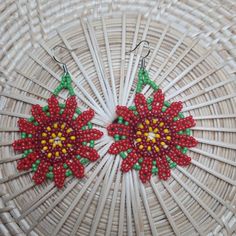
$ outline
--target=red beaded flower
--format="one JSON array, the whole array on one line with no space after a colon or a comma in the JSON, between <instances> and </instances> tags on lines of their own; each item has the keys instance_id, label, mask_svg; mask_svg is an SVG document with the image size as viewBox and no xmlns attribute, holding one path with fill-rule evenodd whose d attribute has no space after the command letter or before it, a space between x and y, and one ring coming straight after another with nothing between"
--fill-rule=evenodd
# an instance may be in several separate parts
<instances>
[{"instance_id":1,"label":"red beaded flower","mask_svg":"<svg viewBox=\"0 0 236 236\"><path fill-rule=\"evenodd\" d=\"M60 104L54 95L52 97L48 99L48 106L42 107L38 105L32 106L32 116L28 121L24 119L20 119L18 123L22 139L18 140L13 143L13 148L17 151L24 151L22 158L17 164L18 170L27 170L31 168L35 171L33 178L36 184L41 184L46 178L54 179L55 185L59 188L63 187L66 176L69 176L73 174L78 178L82 178L84 175L84 164L88 163L88 161L96 161L99 157L97 151L93 149L95 140L99 139L103 133L96 129L92 129L92 125L90 121L94 115L94 111L90 109L82 113L77 106L76 97L72 96L67 99L66 104Z\"/></svg>"},{"instance_id":2,"label":"red beaded flower","mask_svg":"<svg viewBox=\"0 0 236 236\"><path fill-rule=\"evenodd\" d=\"M143 94L137 93L135 97L135 106L128 108L124 106L117 106L117 111L118 119L108 127L108 131L109 135L114 137L115 141L111 146L108 153L115 154L119 154L124 160L122 161L121 170L124 172L128 172L133 168L139 170L140 180L144 183L150 180L152 173L154 174L158 173L159 178L166 180L170 175L170 169L177 165L186 166L191 162L191 158L186 155L188 148L196 146L197 142L190 134L190 130L189 128L194 126L195 122L192 116L185 117L180 112L182 108L182 102L175 102L171 103L164 101L164 96L160 88L154 95L153 99L146 100Z\"/></svg>"}]
</instances>

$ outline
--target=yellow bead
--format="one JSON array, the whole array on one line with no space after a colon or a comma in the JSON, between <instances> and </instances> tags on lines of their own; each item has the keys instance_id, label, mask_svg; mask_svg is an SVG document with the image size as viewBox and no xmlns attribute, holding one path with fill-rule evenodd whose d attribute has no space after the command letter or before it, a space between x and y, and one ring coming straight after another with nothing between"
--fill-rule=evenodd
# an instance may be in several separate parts
<instances>
[{"instance_id":1,"label":"yellow bead","mask_svg":"<svg viewBox=\"0 0 236 236\"><path fill-rule=\"evenodd\" d=\"M154 119L152 120L153 124L156 124L158 120L156 119Z\"/></svg>"},{"instance_id":2,"label":"yellow bead","mask_svg":"<svg viewBox=\"0 0 236 236\"><path fill-rule=\"evenodd\" d=\"M58 142L59 147L62 147L62 143L60 142Z\"/></svg>"},{"instance_id":3,"label":"yellow bead","mask_svg":"<svg viewBox=\"0 0 236 236\"><path fill-rule=\"evenodd\" d=\"M58 124L56 123L54 123L53 126L55 129L58 128Z\"/></svg>"},{"instance_id":4,"label":"yellow bead","mask_svg":"<svg viewBox=\"0 0 236 236\"><path fill-rule=\"evenodd\" d=\"M65 137L61 137L61 141L65 141L67 139Z\"/></svg>"},{"instance_id":5,"label":"yellow bead","mask_svg":"<svg viewBox=\"0 0 236 236\"><path fill-rule=\"evenodd\" d=\"M62 151L64 154L68 152L67 151L64 147L64 149L62 149Z\"/></svg>"},{"instance_id":6,"label":"yellow bead","mask_svg":"<svg viewBox=\"0 0 236 236\"><path fill-rule=\"evenodd\" d=\"M66 130L66 133L69 133L73 130L70 128Z\"/></svg>"},{"instance_id":7,"label":"yellow bead","mask_svg":"<svg viewBox=\"0 0 236 236\"><path fill-rule=\"evenodd\" d=\"M148 136L149 134L148 133L144 133L144 136Z\"/></svg>"},{"instance_id":8,"label":"yellow bead","mask_svg":"<svg viewBox=\"0 0 236 236\"><path fill-rule=\"evenodd\" d=\"M164 129L164 133L169 133L169 130L168 129Z\"/></svg>"},{"instance_id":9,"label":"yellow bead","mask_svg":"<svg viewBox=\"0 0 236 236\"><path fill-rule=\"evenodd\" d=\"M154 129L154 133L156 133L160 130L157 128L156 128Z\"/></svg>"},{"instance_id":10,"label":"yellow bead","mask_svg":"<svg viewBox=\"0 0 236 236\"><path fill-rule=\"evenodd\" d=\"M46 131L51 131L51 127L48 126L46 129L48 130Z\"/></svg>"},{"instance_id":11,"label":"yellow bead","mask_svg":"<svg viewBox=\"0 0 236 236\"><path fill-rule=\"evenodd\" d=\"M43 149L45 151L49 148L46 146L44 146Z\"/></svg>"},{"instance_id":12,"label":"yellow bead","mask_svg":"<svg viewBox=\"0 0 236 236\"><path fill-rule=\"evenodd\" d=\"M159 125L161 127L165 126L164 125L164 122L160 122Z\"/></svg>"},{"instance_id":13,"label":"yellow bead","mask_svg":"<svg viewBox=\"0 0 236 236\"><path fill-rule=\"evenodd\" d=\"M137 131L136 133L137 135L141 135L143 133L141 131Z\"/></svg>"},{"instance_id":14,"label":"yellow bead","mask_svg":"<svg viewBox=\"0 0 236 236\"><path fill-rule=\"evenodd\" d=\"M62 137L62 133L60 131L58 134L58 137Z\"/></svg>"},{"instance_id":15,"label":"yellow bead","mask_svg":"<svg viewBox=\"0 0 236 236\"><path fill-rule=\"evenodd\" d=\"M52 156L52 153L48 153L47 156L49 158L53 157Z\"/></svg>"},{"instance_id":16,"label":"yellow bead","mask_svg":"<svg viewBox=\"0 0 236 236\"><path fill-rule=\"evenodd\" d=\"M49 139L49 142L52 143L54 142L54 139Z\"/></svg>"},{"instance_id":17,"label":"yellow bead","mask_svg":"<svg viewBox=\"0 0 236 236\"><path fill-rule=\"evenodd\" d=\"M136 141L137 142L141 142L143 140L141 138L137 138Z\"/></svg>"},{"instance_id":18,"label":"yellow bead","mask_svg":"<svg viewBox=\"0 0 236 236\"><path fill-rule=\"evenodd\" d=\"M152 127L149 127L149 132L152 132L153 131Z\"/></svg>"},{"instance_id":19,"label":"yellow bead","mask_svg":"<svg viewBox=\"0 0 236 236\"><path fill-rule=\"evenodd\" d=\"M143 129L144 128L143 124L139 124L138 127L138 128Z\"/></svg>"},{"instance_id":20,"label":"yellow bead","mask_svg":"<svg viewBox=\"0 0 236 236\"><path fill-rule=\"evenodd\" d=\"M55 133L52 133L52 137L55 138L57 137Z\"/></svg>"},{"instance_id":21,"label":"yellow bead","mask_svg":"<svg viewBox=\"0 0 236 236\"><path fill-rule=\"evenodd\" d=\"M167 136L166 138L169 142L171 140L171 136Z\"/></svg>"},{"instance_id":22,"label":"yellow bead","mask_svg":"<svg viewBox=\"0 0 236 236\"><path fill-rule=\"evenodd\" d=\"M71 140L75 140L77 138L75 136L71 136L70 138Z\"/></svg>"},{"instance_id":23,"label":"yellow bead","mask_svg":"<svg viewBox=\"0 0 236 236\"><path fill-rule=\"evenodd\" d=\"M46 137L47 135L47 133L42 133L42 137Z\"/></svg>"},{"instance_id":24,"label":"yellow bead","mask_svg":"<svg viewBox=\"0 0 236 236\"><path fill-rule=\"evenodd\" d=\"M163 146L166 145L165 142L163 142L159 143Z\"/></svg>"},{"instance_id":25,"label":"yellow bead","mask_svg":"<svg viewBox=\"0 0 236 236\"><path fill-rule=\"evenodd\" d=\"M59 157L60 155L58 151L55 153L56 157Z\"/></svg>"},{"instance_id":26,"label":"yellow bead","mask_svg":"<svg viewBox=\"0 0 236 236\"><path fill-rule=\"evenodd\" d=\"M42 144L46 144L46 140L42 140L41 143Z\"/></svg>"},{"instance_id":27,"label":"yellow bead","mask_svg":"<svg viewBox=\"0 0 236 236\"><path fill-rule=\"evenodd\" d=\"M155 134L156 139L157 138L160 138L160 134Z\"/></svg>"},{"instance_id":28,"label":"yellow bead","mask_svg":"<svg viewBox=\"0 0 236 236\"><path fill-rule=\"evenodd\" d=\"M158 153L160 149L159 148L159 147L155 146L156 153L157 151Z\"/></svg>"},{"instance_id":29,"label":"yellow bead","mask_svg":"<svg viewBox=\"0 0 236 236\"><path fill-rule=\"evenodd\" d=\"M151 151L152 147L151 149L151 146L148 146L147 149L149 151Z\"/></svg>"},{"instance_id":30,"label":"yellow bead","mask_svg":"<svg viewBox=\"0 0 236 236\"><path fill-rule=\"evenodd\" d=\"M55 141L53 144L53 148L54 148L58 145L57 144Z\"/></svg>"},{"instance_id":31,"label":"yellow bead","mask_svg":"<svg viewBox=\"0 0 236 236\"><path fill-rule=\"evenodd\" d=\"M146 118L145 122L148 126L150 123L151 122L147 119Z\"/></svg>"},{"instance_id":32,"label":"yellow bead","mask_svg":"<svg viewBox=\"0 0 236 236\"><path fill-rule=\"evenodd\" d=\"M141 150L145 147L142 145L140 145L139 148Z\"/></svg>"},{"instance_id":33,"label":"yellow bead","mask_svg":"<svg viewBox=\"0 0 236 236\"><path fill-rule=\"evenodd\" d=\"M64 129L65 128L65 124L64 122L61 126L61 129Z\"/></svg>"},{"instance_id":34,"label":"yellow bead","mask_svg":"<svg viewBox=\"0 0 236 236\"><path fill-rule=\"evenodd\" d=\"M156 139L154 137L152 140L153 143L156 143Z\"/></svg>"},{"instance_id":35,"label":"yellow bead","mask_svg":"<svg viewBox=\"0 0 236 236\"><path fill-rule=\"evenodd\" d=\"M67 144L67 147L72 147L72 144Z\"/></svg>"}]
</instances>

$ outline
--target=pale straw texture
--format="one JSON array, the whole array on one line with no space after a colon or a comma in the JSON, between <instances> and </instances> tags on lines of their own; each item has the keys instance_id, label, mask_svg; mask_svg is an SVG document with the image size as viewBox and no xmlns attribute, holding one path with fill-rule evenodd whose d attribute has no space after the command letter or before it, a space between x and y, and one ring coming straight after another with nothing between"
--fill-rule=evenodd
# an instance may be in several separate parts
<instances>
[{"instance_id":1,"label":"pale straw texture","mask_svg":"<svg viewBox=\"0 0 236 236\"><path fill-rule=\"evenodd\" d=\"M189 0L107 1L93 1L71 0L66 1L26 0L0 0L0 9L0 154L0 235L137 235L235 235L236 225L236 152L236 109L236 87L235 83L236 63L236 43L235 28L236 4L235 0ZM184 101L184 113L193 115L198 122L192 133L199 140L199 145L188 152L192 159L192 164L186 168L178 167L172 171L172 177L167 181L160 181L155 175L148 184L142 185L135 170L124 175L119 171L121 158L109 155L107 151L112 140L106 133L106 127L115 117L115 108L116 104L131 105L133 101L140 56L142 48L134 55L124 54L143 39L149 40L151 47L151 53L146 63L151 77L164 91L169 101ZM52 48L59 44L72 50L71 52L62 49L57 51L58 57L67 64L72 76L78 102L83 109L92 108L96 111L95 125L105 132L104 138L95 145L101 156L97 163L92 163L86 167L86 177L81 180L69 177L63 190L57 190L51 181L36 187L31 178L32 172L17 172L16 162L22 155L15 154L11 146L12 142L20 137L17 126L18 117L29 117L32 104L44 105L58 84L63 70L52 58ZM153 92L147 86L144 90L145 96L150 96ZM69 93L63 92L59 96L63 102Z\"/></svg>"}]
</instances>

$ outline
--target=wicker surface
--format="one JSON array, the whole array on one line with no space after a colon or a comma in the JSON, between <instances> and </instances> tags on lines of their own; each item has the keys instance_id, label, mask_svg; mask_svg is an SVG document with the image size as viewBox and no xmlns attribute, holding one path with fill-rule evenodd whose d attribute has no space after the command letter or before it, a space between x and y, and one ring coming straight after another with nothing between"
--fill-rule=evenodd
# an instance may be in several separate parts
<instances>
[{"instance_id":1,"label":"wicker surface","mask_svg":"<svg viewBox=\"0 0 236 236\"><path fill-rule=\"evenodd\" d=\"M107 1L102 4L96 1L22 1L2 0L0 4L0 21L1 25L0 47L0 96L0 235L88 235L235 235L236 226L236 186L236 141L235 98L236 94L235 75L236 70L235 31L235 22L236 6L235 1L178 1L174 0L154 1ZM16 162L21 156L14 153L10 144L19 137L17 122L19 117L29 117L32 104L44 105L58 84L63 70L52 58L52 48L59 44L71 49L71 53L62 49L56 52L62 61L66 62L73 77L73 82L79 104L85 109L91 106L97 113L93 123L106 133L105 127L115 118L115 104L132 104L141 49L137 56L124 54L142 39L149 40L152 51L147 62L150 77L158 83L170 101L182 100L184 104L184 113L193 115L197 121L193 134L199 140L199 145L191 150L192 164L186 168L178 167L172 171L172 177L167 181L161 181L154 176L149 184L141 185L136 171L123 175L119 170L120 158L109 155L107 151L112 139L106 135L95 145L101 155L100 161L87 166L87 176L83 179L68 178L64 188L58 191L50 181L36 187L31 178L32 172L17 172ZM68 94L64 91L59 98L64 101ZM148 97L153 92L145 88L145 93Z\"/></svg>"}]
</instances>

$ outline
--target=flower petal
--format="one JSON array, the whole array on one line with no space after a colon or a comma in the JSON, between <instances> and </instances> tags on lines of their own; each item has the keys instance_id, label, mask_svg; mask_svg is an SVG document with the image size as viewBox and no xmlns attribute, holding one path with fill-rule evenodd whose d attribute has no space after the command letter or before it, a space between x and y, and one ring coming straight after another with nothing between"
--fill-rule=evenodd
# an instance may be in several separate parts
<instances>
[{"instance_id":1,"label":"flower petal","mask_svg":"<svg viewBox=\"0 0 236 236\"><path fill-rule=\"evenodd\" d=\"M62 117L67 119L70 120L71 120L75 112L77 106L76 97L74 96L69 97L66 101L66 106L63 112Z\"/></svg>"},{"instance_id":2,"label":"flower petal","mask_svg":"<svg viewBox=\"0 0 236 236\"><path fill-rule=\"evenodd\" d=\"M167 161L165 156L163 155L160 156L160 157L156 159L156 164L158 168L158 175L160 179L167 180L170 176L170 170L169 163Z\"/></svg>"},{"instance_id":3,"label":"flower petal","mask_svg":"<svg viewBox=\"0 0 236 236\"><path fill-rule=\"evenodd\" d=\"M34 134L35 132L35 130L36 126L35 126L30 122L27 121L27 120L20 118L18 121L18 125L21 132L24 132Z\"/></svg>"},{"instance_id":4,"label":"flower petal","mask_svg":"<svg viewBox=\"0 0 236 236\"><path fill-rule=\"evenodd\" d=\"M126 140L122 140L120 141L114 142L110 147L108 151L111 154L118 154L123 151L125 151L132 147L131 143L129 142L131 141Z\"/></svg>"},{"instance_id":5,"label":"flower petal","mask_svg":"<svg viewBox=\"0 0 236 236\"><path fill-rule=\"evenodd\" d=\"M36 184L40 184L45 181L46 177L46 173L48 172L48 169L50 165L50 163L45 161L41 161L36 172L35 173L33 177L32 177Z\"/></svg>"},{"instance_id":6,"label":"flower petal","mask_svg":"<svg viewBox=\"0 0 236 236\"><path fill-rule=\"evenodd\" d=\"M152 113L154 114L158 114L160 113L163 106L164 100L164 94L163 94L161 89L160 89L156 92L155 93L153 98L152 107Z\"/></svg>"},{"instance_id":7,"label":"flower petal","mask_svg":"<svg viewBox=\"0 0 236 236\"><path fill-rule=\"evenodd\" d=\"M81 142L87 142L93 140L97 140L101 138L103 134L104 133L96 129L90 129L88 130L80 130L77 134L80 141Z\"/></svg>"},{"instance_id":8,"label":"flower petal","mask_svg":"<svg viewBox=\"0 0 236 236\"><path fill-rule=\"evenodd\" d=\"M55 96L51 96L48 100L48 104L49 108L50 116L54 118L59 116L60 109L58 100L57 99Z\"/></svg>"},{"instance_id":9,"label":"flower petal","mask_svg":"<svg viewBox=\"0 0 236 236\"><path fill-rule=\"evenodd\" d=\"M183 107L182 102L173 102L167 109L164 113L165 114L163 114L166 119L170 121L172 121L174 117L178 115L178 114L182 109Z\"/></svg>"},{"instance_id":10,"label":"flower petal","mask_svg":"<svg viewBox=\"0 0 236 236\"><path fill-rule=\"evenodd\" d=\"M180 135L176 134L175 138L172 143L175 143L173 144L178 145L190 148L193 147L195 147L198 143L196 139L194 137L186 135Z\"/></svg>"},{"instance_id":11,"label":"flower petal","mask_svg":"<svg viewBox=\"0 0 236 236\"><path fill-rule=\"evenodd\" d=\"M77 178L82 178L84 175L84 167L80 162L79 160L73 159L68 159L67 158L66 163L69 167L73 173Z\"/></svg>"},{"instance_id":12,"label":"flower petal","mask_svg":"<svg viewBox=\"0 0 236 236\"><path fill-rule=\"evenodd\" d=\"M31 153L27 155L28 156L22 159L17 162L17 169L20 170L27 170L31 168L33 163L38 159L38 155L34 152Z\"/></svg>"},{"instance_id":13,"label":"flower petal","mask_svg":"<svg viewBox=\"0 0 236 236\"><path fill-rule=\"evenodd\" d=\"M126 121L131 122L137 122L137 118L131 110L130 110L125 106L117 106L116 111L117 115L123 117Z\"/></svg>"},{"instance_id":14,"label":"flower petal","mask_svg":"<svg viewBox=\"0 0 236 236\"><path fill-rule=\"evenodd\" d=\"M120 135L129 136L131 132L130 127L126 125L122 124L118 124L114 123L116 124L111 124L107 127L108 133L111 136L113 136L117 134Z\"/></svg>"},{"instance_id":15,"label":"flower petal","mask_svg":"<svg viewBox=\"0 0 236 236\"><path fill-rule=\"evenodd\" d=\"M132 169L133 165L138 161L139 157L136 152L136 151L133 150L133 151L129 153L127 157L123 160L121 165L121 169L123 172L127 172Z\"/></svg>"},{"instance_id":16,"label":"flower petal","mask_svg":"<svg viewBox=\"0 0 236 236\"><path fill-rule=\"evenodd\" d=\"M92 109L90 109L85 111L80 115L79 115L75 121L78 127L78 129L82 128L85 125L93 118L95 113L94 112Z\"/></svg>"},{"instance_id":17,"label":"flower petal","mask_svg":"<svg viewBox=\"0 0 236 236\"><path fill-rule=\"evenodd\" d=\"M140 172L139 170L139 175L142 182L145 183L150 180L152 173L152 159L148 158L144 158L144 160L141 165L142 166Z\"/></svg>"},{"instance_id":18,"label":"flower petal","mask_svg":"<svg viewBox=\"0 0 236 236\"><path fill-rule=\"evenodd\" d=\"M53 168L54 178L55 184L58 188L62 188L64 184L65 178L65 173L66 171L64 167L63 168L63 163L58 163L54 165Z\"/></svg>"},{"instance_id":19,"label":"flower petal","mask_svg":"<svg viewBox=\"0 0 236 236\"><path fill-rule=\"evenodd\" d=\"M48 119L48 118L42 110L42 107L41 106L37 104L38 105L33 105L32 108L31 113L32 111L32 115L38 123L42 123L42 121L47 121Z\"/></svg>"},{"instance_id":20,"label":"flower petal","mask_svg":"<svg viewBox=\"0 0 236 236\"><path fill-rule=\"evenodd\" d=\"M182 166L186 166L190 164L191 160L191 158L189 156L185 155L178 150L179 149L174 148L168 153L170 154L168 154L171 159L179 165Z\"/></svg>"},{"instance_id":21,"label":"flower petal","mask_svg":"<svg viewBox=\"0 0 236 236\"><path fill-rule=\"evenodd\" d=\"M188 116L188 117L178 120L174 122L173 123L173 128L174 128L176 132L187 129L187 128L191 128L191 127L195 126L196 123L192 116Z\"/></svg>"},{"instance_id":22,"label":"flower petal","mask_svg":"<svg viewBox=\"0 0 236 236\"><path fill-rule=\"evenodd\" d=\"M96 161L99 157L99 156L98 152L94 149L90 147L86 146L80 146L77 151L77 153L81 156L90 160L91 161Z\"/></svg>"},{"instance_id":23,"label":"flower petal","mask_svg":"<svg viewBox=\"0 0 236 236\"><path fill-rule=\"evenodd\" d=\"M35 143L32 138L26 138L22 139L14 141L13 146L14 150L17 151L31 149L35 147Z\"/></svg>"},{"instance_id":24,"label":"flower petal","mask_svg":"<svg viewBox=\"0 0 236 236\"><path fill-rule=\"evenodd\" d=\"M146 117L149 112L148 106L144 95L140 93L136 94L136 95L134 100L136 108L141 118L142 117Z\"/></svg>"}]
</instances>

